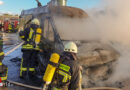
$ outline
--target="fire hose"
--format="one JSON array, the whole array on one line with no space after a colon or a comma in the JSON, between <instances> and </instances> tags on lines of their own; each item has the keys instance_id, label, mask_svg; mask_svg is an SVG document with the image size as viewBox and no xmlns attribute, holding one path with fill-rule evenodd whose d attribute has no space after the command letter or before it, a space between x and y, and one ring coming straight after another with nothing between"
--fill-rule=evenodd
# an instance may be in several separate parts
<instances>
[{"instance_id":1,"label":"fire hose","mask_svg":"<svg viewBox=\"0 0 130 90\"><path fill-rule=\"evenodd\" d=\"M21 43L15 43L17 44L7 46L3 48L5 50L9 48L12 48L20 44Z\"/></svg>"},{"instance_id":2,"label":"fire hose","mask_svg":"<svg viewBox=\"0 0 130 90\"><path fill-rule=\"evenodd\" d=\"M44 75L44 80L46 83L43 88L43 89L39 87L29 85L17 82L9 80L6 81L8 82L15 85L24 87L32 89L41 90L46 90L46 84L47 86L49 82L50 83L52 79L50 81L50 76L49 78L47 77L51 75L52 77L55 70L54 70L52 74L52 70L50 70L50 67L47 68L49 69L45 71L47 71L45 77ZM103 89L106 90L104 89L108 90L106 89L115 90L120 90L122 89L108 87L101 87L99 88L88 88L85 90L96 90L100 89L99 90ZM13 52L14 51L21 46L24 42L21 43L17 46L6 53L5 54L4 56L6 56ZM54 62L56 58L53 57L57 57L55 55L51 58L53 62L53 58L54 60ZM59 55L57 59L59 60ZM55 67L52 68L51 66L52 69L55 69ZM49 72L51 71L51 73ZM57 62L58 62L58 61L57 60Z\"/></svg>"},{"instance_id":3,"label":"fire hose","mask_svg":"<svg viewBox=\"0 0 130 90\"><path fill-rule=\"evenodd\" d=\"M21 43L17 46L6 53L3 55L5 56L9 55L11 53L21 46L24 42Z\"/></svg>"},{"instance_id":4,"label":"fire hose","mask_svg":"<svg viewBox=\"0 0 130 90\"><path fill-rule=\"evenodd\" d=\"M6 81L8 82L15 85L24 87L32 89L41 90L42 90L42 88L38 87L25 84L21 83L8 80Z\"/></svg>"},{"instance_id":5,"label":"fire hose","mask_svg":"<svg viewBox=\"0 0 130 90\"><path fill-rule=\"evenodd\" d=\"M24 87L38 90L42 90L42 88L29 85L17 82L9 80L6 81L12 84ZM21 43L17 46L6 53L3 55L5 56L9 55L11 53L21 46L24 42Z\"/></svg>"}]
</instances>

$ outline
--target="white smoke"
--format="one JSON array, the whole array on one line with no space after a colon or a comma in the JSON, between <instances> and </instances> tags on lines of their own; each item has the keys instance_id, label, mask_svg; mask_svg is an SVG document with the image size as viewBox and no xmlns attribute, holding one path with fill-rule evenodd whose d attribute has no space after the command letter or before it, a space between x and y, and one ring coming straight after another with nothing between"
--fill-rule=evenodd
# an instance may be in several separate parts
<instances>
[{"instance_id":1,"label":"white smoke","mask_svg":"<svg viewBox=\"0 0 130 90\"><path fill-rule=\"evenodd\" d=\"M97 33L99 33L96 29L93 23L91 22L90 22L89 18L85 19L87 18L83 19L85 18L63 18L63 17L61 18L59 17L55 19L56 23L58 29L57 29L60 35L61 39L68 40L92 40L98 38L99 38L99 34Z\"/></svg>"},{"instance_id":2,"label":"white smoke","mask_svg":"<svg viewBox=\"0 0 130 90\"><path fill-rule=\"evenodd\" d=\"M130 47L128 46L123 45L115 43L113 46L116 50L120 52L121 55L117 63L116 62L116 66L114 72L112 76L108 81L112 81L113 82L126 80L130 78Z\"/></svg>"},{"instance_id":3,"label":"white smoke","mask_svg":"<svg viewBox=\"0 0 130 90\"><path fill-rule=\"evenodd\" d=\"M120 0L101 0L102 2L99 7L96 7L93 9L86 10L89 16L89 18L82 20L84 19L76 19L60 18L56 18L56 24L59 25L58 28L60 34L63 39L87 40L94 39L100 39L106 41L114 41L121 42L124 44L130 44L130 31L129 33L130 25L130 10L129 12L130 7L128 3L130 2L129 0L124 0L126 1ZM123 39L122 37L123 35Z\"/></svg>"},{"instance_id":4,"label":"white smoke","mask_svg":"<svg viewBox=\"0 0 130 90\"><path fill-rule=\"evenodd\" d=\"M116 50L120 52L121 56L118 61L116 66L115 71L110 79L110 80L114 81L123 80L129 78L130 78L130 4L129 6L130 0L101 0L102 2L99 7L93 8L95 9L87 10L87 11L93 21L96 25L98 29L97 29L101 37L100 38L104 41L109 42L107 41L112 41L117 44L113 44L113 46Z\"/></svg>"},{"instance_id":5,"label":"white smoke","mask_svg":"<svg viewBox=\"0 0 130 90\"><path fill-rule=\"evenodd\" d=\"M100 34L99 36L104 36L100 38L103 38L104 40L108 40L122 42L124 44L130 44L130 30L129 32L130 26L130 18L129 20L130 14L130 10L129 12L130 7L128 3L130 2L129 0L100 0L104 2L101 5L104 7L97 7L96 9L90 10L88 12L91 18L92 18L94 22L98 27L97 27L98 29L96 30L99 30ZM100 10L101 9L103 10ZM98 10L100 11L97 11Z\"/></svg>"},{"instance_id":6,"label":"white smoke","mask_svg":"<svg viewBox=\"0 0 130 90\"><path fill-rule=\"evenodd\" d=\"M130 78L130 4L130 0L101 0L102 3L99 6L92 9L87 9L86 12L88 13L89 17L89 18L83 20L79 19L70 19L72 20L65 18L57 18L56 24L59 25L58 28L60 34L63 39L82 40L94 40L92 39L100 40L104 42L111 42L118 43L115 45L114 43L113 46L116 50L120 52L121 56L117 63L117 65L113 74L111 80L116 80L114 81Z\"/></svg>"}]
</instances>

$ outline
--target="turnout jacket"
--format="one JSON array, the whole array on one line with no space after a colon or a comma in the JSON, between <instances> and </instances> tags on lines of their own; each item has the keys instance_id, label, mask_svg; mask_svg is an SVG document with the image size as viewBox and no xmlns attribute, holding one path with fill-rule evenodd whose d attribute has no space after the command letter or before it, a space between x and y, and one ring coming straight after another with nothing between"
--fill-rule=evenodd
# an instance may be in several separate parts
<instances>
[{"instance_id":1,"label":"turnout jacket","mask_svg":"<svg viewBox=\"0 0 130 90\"><path fill-rule=\"evenodd\" d=\"M8 70L7 66L5 66L2 62L3 58L4 58L3 45L3 41L2 37L3 37L1 33L0 36L0 77L2 81L8 80L7 79L8 75L7 77Z\"/></svg>"},{"instance_id":2,"label":"turnout jacket","mask_svg":"<svg viewBox=\"0 0 130 90\"><path fill-rule=\"evenodd\" d=\"M2 34L0 34L0 62L1 64L4 57L3 47L3 43Z\"/></svg>"},{"instance_id":3,"label":"turnout jacket","mask_svg":"<svg viewBox=\"0 0 130 90\"><path fill-rule=\"evenodd\" d=\"M63 58L65 59L61 62L63 63L60 63L58 69L56 71L55 75L53 79L52 86L51 85L52 89L53 90L81 90L81 79L82 81L81 69L80 65L78 65L77 61L73 60L70 58Z\"/></svg>"},{"instance_id":4,"label":"turnout jacket","mask_svg":"<svg viewBox=\"0 0 130 90\"><path fill-rule=\"evenodd\" d=\"M41 31L41 28L37 28L35 29L31 28L27 28L23 31L20 31L19 35L21 39L25 41L25 42L22 47L22 49L30 49L31 50L32 49L39 50L39 46L36 44L40 44L35 42L36 40L36 35L40 35L41 38L42 29ZM39 39L41 39L40 37Z\"/></svg>"}]
</instances>

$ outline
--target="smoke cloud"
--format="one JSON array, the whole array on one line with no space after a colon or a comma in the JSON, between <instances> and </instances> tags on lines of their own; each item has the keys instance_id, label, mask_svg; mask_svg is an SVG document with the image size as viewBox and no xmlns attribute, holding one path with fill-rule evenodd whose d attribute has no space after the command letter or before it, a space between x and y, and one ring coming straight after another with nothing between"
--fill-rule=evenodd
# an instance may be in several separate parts
<instances>
[{"instance_id":1,"label":"smoke cloud","mask_svg":"<svg viewBox=\"0 0 130 90\"><path fill-rule=\"evenodd\" d=\"M124 0L126 1L120 0L100 0L104 3L100 4L103 6L101 8L101 6L92 10L92 9L88 11L88 12L90 16L98 27L100 29L98 29L100 33L99 37L100 36L102 36L103 40L107 40L120 42L124 44L130 44L130 30L129 32L130 26L130 21L129 16L130 18L130 13L129 9L130 7L128 3L130 2L129 0Z\"/></svg>"},{"instance_id":2,"label":"smoke cloud","mask_svg":"<svg viewBox=\"0 0 130 90\"><path fill-rule=\"evenodd\" d=\"M90 11L92 17L97 25L100 29L99 29L101 33L101 37L102 35L104 39L102 40L109 41L114 41L114 44L112 45L121 55L119 59L115 68L115 70L111 78L109 79L112 81L118 81L130 78L130 59L129 61L130 55L130 23L130 13L129 8L130 10L130 4L129 6L130 1L128 0L102 0L103 2L103 7L99 7L103 9L104 10L101 10L99 14L97 12L97 14L93 12L95 10L92 10ZM91 12L92 11L92 14ZM95 17L96 16L98 17Z\"/></svg>"},{"instance_id":3,"label":"smoke cloud","mask_svg":"<svg viewBox=\"0 0 130 90\"><path fill-rule=\"evenodd\" d=\"M64 17L60 18L59 17L54 20L56 20L57 30L58 30L61 37L61 39L68 40L90 40L94 39L99 38L99 34L98 33L100 32L98 32L93 24L93 23L90 22L89 18L62 18Z\"/></svg>"},{"instance_id":4,"label":"smoke cloud","mask_svg":"<svg viewBox=\"0 0 130 90\"><path fill-rule=\"evenodd\" d=\"M130 78L130 38L130 4L129 6L130 0L101 0L102 3L97 7L91 9L87 9L86 12L88 13L89 17L85 19L79 19L61 18L56 18L56 24L58 25L57 27L61 36L62 39L77 40L100 40L104 42L113 42L113 44L111 44L116 50L120 52L121 56L117 63L115 70L110 80L114 80L115 81Z\"/></svg>"},{"instance_id":5,"label":"smoke cloud","mask_svg":"<svg viewBox=\"0 0 130 90\"><path fill-rule=\"evenodd\" d=\"M118 52L120 52L121 55L117 63L116 62L116 66L112 76L111 77L108 81L112 82L121 81L125 80L130 79L130 59L129 61L130 55L130 47L128 46L122 45L118 43L116 43L112 45Z\"/></svg>"}]
</instances>

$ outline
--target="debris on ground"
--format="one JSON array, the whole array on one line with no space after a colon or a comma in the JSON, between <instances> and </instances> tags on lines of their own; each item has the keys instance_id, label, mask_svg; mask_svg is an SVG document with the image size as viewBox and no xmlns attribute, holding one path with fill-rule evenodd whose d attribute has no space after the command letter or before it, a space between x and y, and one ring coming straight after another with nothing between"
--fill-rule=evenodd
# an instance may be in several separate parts
<instances>
[{"instance_id":1,"label":"debris on ground","mask_svg":"<svg viewBox=\"0 0 130 90\"><path fill-rule=\"evenodd\" d=\"M107 86L107 83L104 82L107 81L110 77L111 76L114 69L114 65L115 63L118 59L120 55L116 50L109 45L98 42L90 42L82 44L79 48L79 52L78 56L79 58L79 62L83 67L83 82L82 84L84 88L99 86Z\"/></svg>"}]
</instances>

